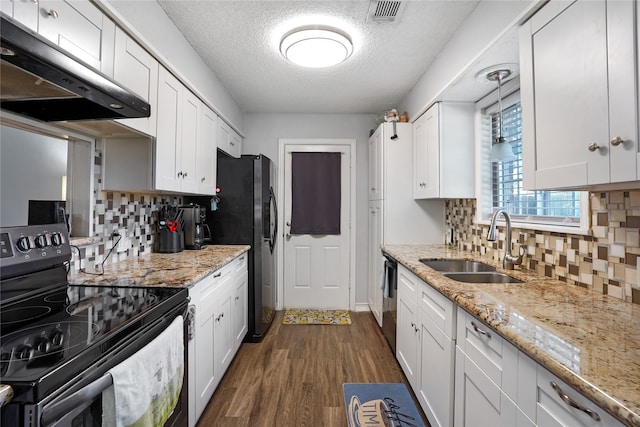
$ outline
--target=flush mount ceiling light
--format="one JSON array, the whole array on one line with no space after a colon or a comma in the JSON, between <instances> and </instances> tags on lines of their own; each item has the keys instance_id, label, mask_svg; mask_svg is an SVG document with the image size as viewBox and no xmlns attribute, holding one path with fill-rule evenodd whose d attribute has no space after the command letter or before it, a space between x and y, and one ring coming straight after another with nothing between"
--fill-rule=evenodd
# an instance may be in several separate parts
<instances>
[{"instance_id":1,"label":"flush mount ceiling light","mask_svg":"<svg viewBox=\"0 0 640 427\"><path fill-rule=\"evenodd\" d=\"M345 33L337 29L331 27L315 26L307 26L294 29L283 36L280 46L280 50L284 57L296 64L306 67L319 68L332 66L344 61L350 56L353 51L353 46L350 37Z\"/></svg>"}]
</instances>

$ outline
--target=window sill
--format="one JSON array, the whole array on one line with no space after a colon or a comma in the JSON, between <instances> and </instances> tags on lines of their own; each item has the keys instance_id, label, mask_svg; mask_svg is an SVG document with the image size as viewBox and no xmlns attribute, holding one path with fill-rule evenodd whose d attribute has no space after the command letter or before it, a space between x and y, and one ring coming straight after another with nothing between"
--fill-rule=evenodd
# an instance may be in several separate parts
<instances>
[{"instance_id":1,"label":"window sill","mask_svg":"<svg viewBox=\"0 0 640 427\"><path fill-rule=\"evenodd\" d=\"M512 220L511 224L513 228L538 231L545 231L559 233L579 235L592 235L590 228L585 228L573 226L564 226L560 225L546 224L523 222ZM476 219L476 224L489 226L491 222L490 220ZM498 220L498 225L505 226L505 220Z\"/></svg>"}]
</instances>

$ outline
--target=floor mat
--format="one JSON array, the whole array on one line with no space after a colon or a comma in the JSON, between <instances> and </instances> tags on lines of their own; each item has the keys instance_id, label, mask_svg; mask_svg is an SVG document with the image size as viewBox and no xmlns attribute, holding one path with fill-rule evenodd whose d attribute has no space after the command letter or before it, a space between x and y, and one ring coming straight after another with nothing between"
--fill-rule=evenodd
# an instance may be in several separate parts
<instances>
[{"instance_id":1,"label":"floor mat","mask_svg":"<svg viewBox=\"0 0 640 427\"><path fill-rule=\"evenodd\" d=\"M421 417L407 388L403 383L362 384L352 383L344 383L343 387L347 418L349 427L357 427L369 425L385 426L406 426L425 427Z\"/></svg>"},{"instance_id":2,"label":"floor mat","mask_svg":"<svg viewBox=\"0 0 640 427\"><path fill-rule=\"evenodd\" d=\"M341 325L351 325L351 320L350 315L348 310L324 310L302 309L289 309L284 312L283 324L300 324Z\"/></svg>"}]
</instances>

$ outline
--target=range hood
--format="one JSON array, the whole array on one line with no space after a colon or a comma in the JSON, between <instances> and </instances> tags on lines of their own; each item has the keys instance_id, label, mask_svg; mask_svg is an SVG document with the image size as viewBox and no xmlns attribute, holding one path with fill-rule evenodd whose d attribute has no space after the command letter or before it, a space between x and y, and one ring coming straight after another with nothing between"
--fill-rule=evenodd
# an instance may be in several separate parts
<instances>
[{"instance_id":1,"label":"range hood","mask_svg":"<svg viewBox=\"0 0 640 427\"><path fill-rule=\"evenodd\" d=\"M0 108L24 116L47 122L100 120L150 117L150 105L143 99L132 93L110 79L62 51L58 47L29 30L1 15L0 30L0 52L1 56L0 71Z\"/></svg>"}]
</instances>

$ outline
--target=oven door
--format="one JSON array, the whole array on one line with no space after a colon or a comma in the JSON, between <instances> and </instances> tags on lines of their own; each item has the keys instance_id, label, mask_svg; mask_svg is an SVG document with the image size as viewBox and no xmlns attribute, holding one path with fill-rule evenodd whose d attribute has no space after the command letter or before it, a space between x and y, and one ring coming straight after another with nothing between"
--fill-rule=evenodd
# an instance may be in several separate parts
<instances>
[{"instance_id":1,"label":"oven door","mask_svg":"<svg viewBox=\"0 0 640 427\"><path fill-rule=\"evenodd\" d=\"M169 325L180 314L184 314L187 307L186 303L173 310L172 314L157 320L135 336L119 345L117 349L107 354L88 371L81 374L66 387L62 392L46 403L35 407L35 419L40 421L32 425L42 427L88 427L109 426L111 421L115 424L113 397L113 381L108 371L134 354L151 341ZM184 321L184 372L182 390L177 404L171 416L164 425L168 427L186 427L188 422L187 383L188 362L187 355L187 321Z\"/></svg>"}]
</instances>

